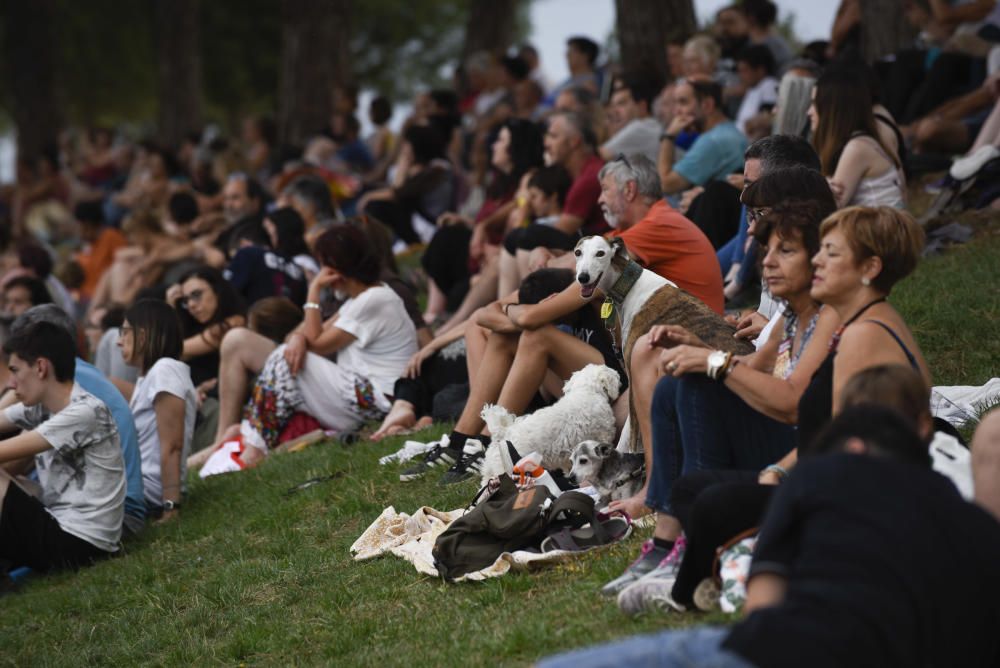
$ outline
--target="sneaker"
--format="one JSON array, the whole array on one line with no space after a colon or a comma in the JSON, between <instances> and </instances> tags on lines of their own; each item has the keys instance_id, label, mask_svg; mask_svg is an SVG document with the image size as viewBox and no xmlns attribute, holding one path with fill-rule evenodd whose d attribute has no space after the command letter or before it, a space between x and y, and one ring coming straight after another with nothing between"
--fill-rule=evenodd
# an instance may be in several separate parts
<instances>
[{"instance_id":1,"label":"sneaker","mask_svg":"<svg viewBox=\"0 0 1000 668\"><path fill-rule=\"evenodd\" d=\"M653 570L668 554L668 550L655 546L653 540L649 539L643 543L639 557L627 568L622 575L608 583L601 590L602 595L616 595L639 578Z\"/></svg>"},{"instance_id":2,"label":"sneaker","mask_svg":"<svg viewBox=\"0 0 1000 668\"><path fill-rule=\"evenodd\" d=\"M485 448L478 439L468 438L463 449L461 456L442 477L440 484L447 485L464 481L479 475L484 461L485 453Z\"/></svg>"},{"instance_id":3,"label":"sneaker","mask_svg":"<svg viewBox=\"0 0 1000 668\"><path fill-rule=\"evenodd\" d=\"M969 155L954 161L949 169L949 173L951 177L957 180L962 181L973 176L987 163L1000 156L1000 149L992 145L986 145Z\"/></svg>"},{"instance_id":4,"label":"sneaker","mask_svg":"<svg viewBox=\"0 0 1000 668\"><path fill-rule=\"evenodd\" d=\"M675 581L675 577L663 577L659 578L644 578L628 587L618 595L618 604L620 609L624 614L635 615L646 612L686 612L686 607L673 600L671 592Z\"/></svg>"},{"instance_id":5,"label":"sneaker","mask_svg":"<svg viewBox=\"0 0 1000 668\"><path fill-rule=\"evenodd\" d=\"M460 457L460 453L448 447L449 441L447 435L438 442L434 446L420 461L401 472L399 477L402 482L412 481L420 478L436 468L453 465Z\"/></svg>"},{"instance_id":6,"label":"sneaker","mask_svg":"<svg viewBox=\"0 0 1000 668\"><path fill-rule=\"evenodd\" d=\"M682 534L675 542L673 547L667 555L659 562L655 568L640 578L640 580L651 579L663 579L668 578L675 579L677 575L686 550L686 537Z\"/></svg>"}]
</instances>

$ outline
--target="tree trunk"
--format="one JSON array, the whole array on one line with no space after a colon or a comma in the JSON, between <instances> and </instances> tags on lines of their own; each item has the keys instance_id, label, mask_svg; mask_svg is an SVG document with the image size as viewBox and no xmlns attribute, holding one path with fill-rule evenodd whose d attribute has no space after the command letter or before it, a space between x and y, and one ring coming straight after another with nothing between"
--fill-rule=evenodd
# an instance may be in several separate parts
<instances>
[{"instance_id":1,"label":"tree trunk","mask_svg":"<svg viewBox=\"0 0 1000 668\"><path fill-rule=\"evenodd\" d=\"M904 16L904 0L862 0L861 5L862 14L861 29L861 42L863 55L869 64L911 45L916 35L916 30Z\"/></svg>"},{"instance_id":2,"label":"tree trunk","mask_svg":"<svg viewBox=\"0 0 1000 668\"><path fill-rule=\"evenodd\" d=\"M202 82L199 29L200 23L199 0L154 0L154 29L157 63L157 85L159 105L158 123L159 139L165 146L172 147L179 145L185 135L202 127Z\"/></svg>"},{"instance_id":3,"label":"tree trunk","mask_svg":"<svg viewBox=\"0 0 1000 668\"><path fill-rule=\"evenodd\" d=\"M18 155L30 158L38 154L44 147L56 145L63 122L62 108L57 99L54 32L52 28L56 17L54 0L4 0L3 7L6 48L6 65L13 119L17 129Z\"/></svg>"},{"instance_id":4,"label":"tree trunk","mask_svg":"<svg viewBox=\"0 0 1000 668\"><path fill-rule=\"evenodd\" d=\"M669 76L666 51L667 41L678 38L686 39L694 33L697 26L692 0L616 0L617 29L620 47L622 71L655 77L658 82L665 83Z\"/></svg>"},{"instance_id":5,"label":"tree trunk","mask_svg":"<svg viewBox=\"0 0 1000 668\"><path fill-rule=\"evenodd\" d=\"M282 4L283 24L283 44L281 62L279 92L279 133L282 142L299 145L328 125L333 106L333 90L337 85L349 83L351 79L349 48L352 0L330 0L326 2L311 0L284 0Z\"/></svg>"},{"instance_id":6,"label":"tree trunk","mask_svg":"<svg viewBox=\"0 0 1000 668\"><path fill-rule=\"evenodd\" d=\"M471 0L466 29L466 37L462 53L463 59L477 52L485 51L497 56L503 55L511 45L519 0Z\"/></svg>"}]
</instances>

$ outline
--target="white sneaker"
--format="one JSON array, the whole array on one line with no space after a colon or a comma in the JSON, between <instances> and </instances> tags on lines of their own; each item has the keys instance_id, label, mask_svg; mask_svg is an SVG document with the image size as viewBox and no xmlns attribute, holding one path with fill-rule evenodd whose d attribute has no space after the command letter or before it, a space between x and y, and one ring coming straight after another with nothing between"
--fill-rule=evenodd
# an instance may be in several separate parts
<instances>
[{"instance_id":1,"label":"white sneaker","mask_svg":"<svg viewBox=\"0 0 1000 668\"><path fill-rule=\"evenodd\" d=\"M949 175L956 180L963 181L975 175L984 165L992 160L1000 157L1000 148L992 145L982 147L971 154L954 161L949 170Z\"/></svg>"}]
</instances>

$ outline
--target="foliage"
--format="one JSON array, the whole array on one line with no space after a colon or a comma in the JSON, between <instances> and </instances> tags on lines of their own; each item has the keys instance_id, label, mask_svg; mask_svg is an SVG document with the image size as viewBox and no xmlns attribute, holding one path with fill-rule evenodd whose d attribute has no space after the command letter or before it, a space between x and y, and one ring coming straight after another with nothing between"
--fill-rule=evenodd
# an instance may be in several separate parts
<instances>
[{"instance_id":1,"label":"foliage","mask_svg":"<svg viewBox=\"0 0 1000 668\"><path fill-rule=\"evenodd\" d=\"M121 2L117 0L55 0L57 21L54 27L54 44L39 47L57 49L57 78L69 121L82 124L151 123L156 115L157 104L153 14L151 2ZM357 82L398 99L406 99L419 89L446 83L464 38L467 4L462 0L371 0L354 4L352 22L351 60ZM203 0L200 5L203 90L208 118L232 126L243 113L275 113L281 51L281 4L270 0ZM528 34L528 2L523 2L516 26L518 39ZM317 57L322 57L325 45L312 45ZM4 85L0 82L0 104L6 103Z\"/></svg>"}]
</instances>

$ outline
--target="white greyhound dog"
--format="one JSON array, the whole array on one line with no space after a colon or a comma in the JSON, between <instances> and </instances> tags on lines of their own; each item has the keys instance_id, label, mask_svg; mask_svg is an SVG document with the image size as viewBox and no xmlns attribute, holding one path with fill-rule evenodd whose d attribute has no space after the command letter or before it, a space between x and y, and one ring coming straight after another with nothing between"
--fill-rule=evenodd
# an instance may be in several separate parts
<instances>
[{"instance_id":1,"label":"white greyhound dog","mask_svg":"<svg viewBox=\"0 0 1000 668\"><path fill-rule=\"evenodd\" d=\"M621 355L625 363L625 369L631 378L630 358L636 339L647 333L652 326L658 324L680 325L713 348L744 354L752 352L752 345L734 338L735 329L700 300L681 289L677 285L640 265L629 257L623 241L619 238L606 239L597 235L580 239L574 250L576 261L576 278L583 298L590 299L599 288L608 300L602 308L601 317L607 320L613 315L617 316L621 331ZM638 440L630 428L636 421L630 401L630 417L619 440L619 450L636 451Z\"/></svg>"},{"instance_id":2,"label":"white greyhound dog","mask_svg":"<svg viewBox=\"0 0 1000 668\"><path fill-rule=\"evenodd\" d=\"M576 260L576 277L581 286L581 296L585 299L590 299L598 289L611 300L620 322L622 344L628 340L631 324L636 314L654 293L665 286L678 287L674 283L651 271L646 270L628 257L623 241L617 237L608 240L600 236L590 236L582 239L575 246L574 253Z\"/></svg>"}]
</instances>

